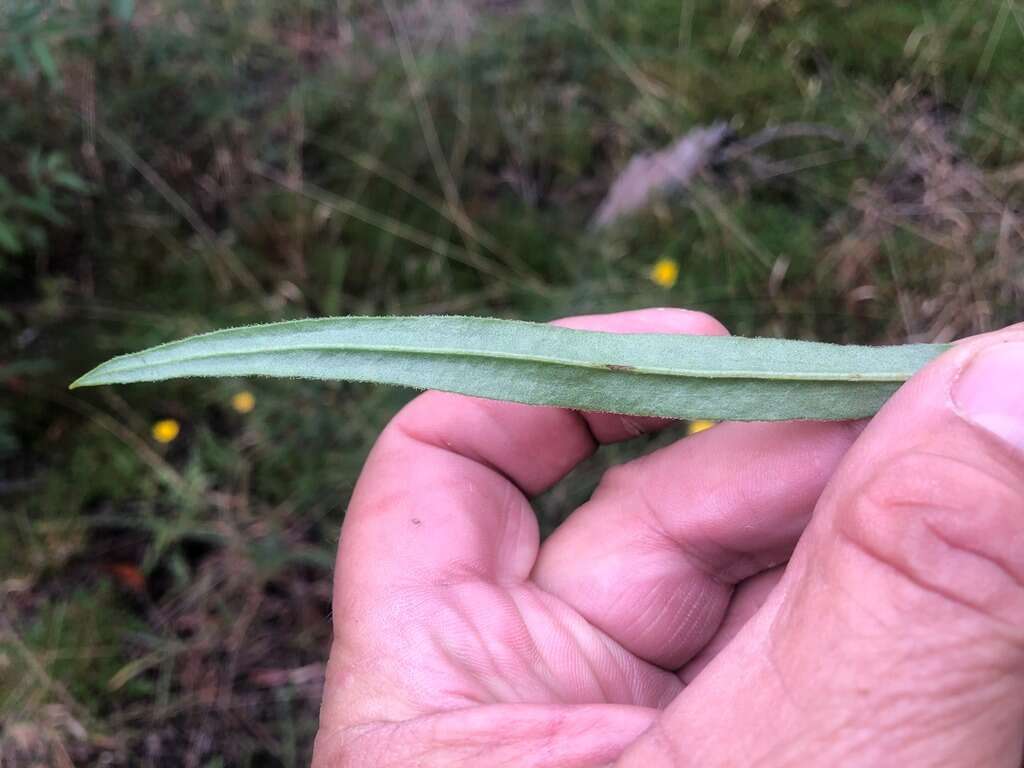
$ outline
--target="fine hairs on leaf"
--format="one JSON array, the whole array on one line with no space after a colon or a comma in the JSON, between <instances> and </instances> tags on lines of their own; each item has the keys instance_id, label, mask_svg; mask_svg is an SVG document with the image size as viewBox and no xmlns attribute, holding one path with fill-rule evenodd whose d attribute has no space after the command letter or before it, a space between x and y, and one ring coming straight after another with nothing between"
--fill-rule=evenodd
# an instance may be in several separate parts
<instances>
[{"instance_id":1,"label":"fine hairs on leaf","mask_svg":"<svg viewBox=\"0 0 1024 768\"><path fill-rule=\"evenodd\" d=\"M903 382L950 346L939 343L881 347L849 346L779 339L665 334L622 334L576 330L539 323L459 316L379 317L353 316L281 322L214 331L111 359L78 379L71 387L165 380L179 377L262 376L367 382L439 390L521 403L625 414L692 419L759 421L799 419L842 420L872 416Z\"/></svg>"}]
</instances>

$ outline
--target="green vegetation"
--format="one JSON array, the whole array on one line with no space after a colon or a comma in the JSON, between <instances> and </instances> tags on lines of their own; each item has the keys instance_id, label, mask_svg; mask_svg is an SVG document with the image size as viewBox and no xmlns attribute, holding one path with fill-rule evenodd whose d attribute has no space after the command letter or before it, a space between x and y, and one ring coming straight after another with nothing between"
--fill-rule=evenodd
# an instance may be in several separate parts
<instances>
[{"instance_id":1,"label":"green vegetation","mask_svg":"<svg viewBox=\"0 0 1024 768\"><path fill-rule=\"evenodd\" d=\"M330 569L344 504L370 443L408 393L363 385L262 380L188 380L128 388L66 391L75 376L114 355L219 327L337 314L481 314L530 320L665 304L707 310L737 333L863 343L941 342L1023 319L1024 100L1017 71L1024 56L1024 11L998 0L910 2L644 0L525 4L456 0L412 3L303 0L33 0L0 4L0 504L0 746L13 765L47 763L61 749L77 764L303 765L308 760L329 636ZM736 135L691 189L600 232L586 226L616 176L634 154L663 148L687 130L726 120ZM587 493L606 463L680 434L603 452L537 504L546 530ZM754 149L742 142L768 128L799 123L833 132L781 138ZM658 259L678 264L678 279L651 280ZM179 427L173 438L153 426L169 418Z\"/></svg>"}]
</instances>

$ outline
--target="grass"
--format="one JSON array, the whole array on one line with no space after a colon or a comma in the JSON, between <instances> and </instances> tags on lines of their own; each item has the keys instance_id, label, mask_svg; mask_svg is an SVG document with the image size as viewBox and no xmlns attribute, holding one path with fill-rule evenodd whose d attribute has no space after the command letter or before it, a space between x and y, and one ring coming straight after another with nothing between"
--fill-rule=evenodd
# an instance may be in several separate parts
<instances>
[{"instance_id":1,"label":"grass","mask_svg":"<svg viewBox=\"0 0 1024 768\"><path fill-rule=\"evenodd\" d=\"M441 11L422 20L415 5L360 2L38 1L0 10L0 337L0 665L0 752L13 766L67 759L81 765L300 765L308 762L329 635L330 570L345 501L374 436L410 394L393 389L294 382L191 381L67 393L66 383L112 355L220 326L330 314L450 312L536 319L654 305L688 306L712 312L737 332L855 342L942 341L1019 320L1024 287L1020 209L1024 161L1024 98L1016 80L1024 45L1024 11L1003 0L847 4L822 0L547 3L542 12L479 13L460 43ZM846 146L809 138L773 142L750 161L717 162L695 187L601 233L586 228L604 193L634 153L659 149L691 128L727 120L740 140L775 124L823 124L850 137ZM545 531L587 496L603 466L680 434L605 451L537 503ZM668 289L648 279L658 258L677 261L680 279ZM149 429L163 417L179 421L181 433L167 445L152 440ZM253 392L255 409L239 414L230 402L241 389Z\"/></svg>"}]
</instances>

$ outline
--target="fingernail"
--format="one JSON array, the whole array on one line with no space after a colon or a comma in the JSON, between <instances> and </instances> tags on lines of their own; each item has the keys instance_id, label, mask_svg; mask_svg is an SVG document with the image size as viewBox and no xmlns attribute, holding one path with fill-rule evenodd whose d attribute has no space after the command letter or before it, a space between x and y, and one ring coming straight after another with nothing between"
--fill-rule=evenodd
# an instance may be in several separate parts
<instances>
[{"instance_id":1,"label":"fingernail","mask_svg":"<svg viewBox=\"0 0 1024 768\"><path fill-rule=\"evenodd\" d=\"M971 359L954 384L952 392L953 402L962 417L1020 450L1024 450L1024 342L1006 342L995 344L982 350Z\"/></svg>"}]
</instances>

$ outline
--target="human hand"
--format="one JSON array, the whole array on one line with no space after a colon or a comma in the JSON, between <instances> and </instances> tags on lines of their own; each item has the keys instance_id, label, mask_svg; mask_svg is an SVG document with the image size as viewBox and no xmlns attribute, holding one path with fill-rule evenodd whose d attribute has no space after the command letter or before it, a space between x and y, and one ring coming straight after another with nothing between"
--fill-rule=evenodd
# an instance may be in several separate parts
<instances>
[{"instance_id":1,"label":"human hand","mask_svg":"<svg viewBox=\"0 0 1024 768\"><path fill-rule=\"evenodd\" d=\"M516 405L432 392L415 399L385 430L366 463L343 526L335 579L334 632L314 765L329 766L568 766L884 765L1019 766L1024 733L1024 456L1024 327L963 342L908 383L868 426L838 423L723 424L608 472L593 496L541 546L529 497L547 489L602 444L659 428L666 422ZM616 332L725 333L709 316L680 310L648 310L564 321L575 327Z\"/></svg>"}]
</instances>

